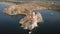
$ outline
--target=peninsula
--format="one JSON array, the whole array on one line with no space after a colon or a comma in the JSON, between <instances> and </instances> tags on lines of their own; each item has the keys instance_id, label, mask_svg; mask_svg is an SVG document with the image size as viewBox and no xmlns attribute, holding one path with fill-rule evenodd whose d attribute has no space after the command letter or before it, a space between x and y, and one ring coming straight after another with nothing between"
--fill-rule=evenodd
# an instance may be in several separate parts
<instances>
[{"instance_id":1,"label":"peninsula","mask_svg":"<svg viewBox=\"0 0 60 34\"><path fill-rule=\"evenodd\" d=\"M27 11L39 10L48 9L47 7L39 6L37 3L33 2L32 3L28 3L15 5L11 5L5 8L4 9L4 13L6 13L10 15L14 15L21 14L26 14Z\"/></svg>"},{"instance_id":2,"label":"peninsula","mask_svg":"<svg viewBox=\"0 0 60 34\"><path fill-rule=\"evenodd\" d=\"M39 6L37 3L33 2L31 3L27 3L15 5L11 5L5 8L4 9L4 13L8 14L9 15L16 15L20 14L18 15L22 14L27 15L19 21L19 25L20 23L22 28L23 26L23 29L26 29L31 30L38 26L38 23L42 23L43 21L42 15L38 12L37 11L35 12L34 10L44 10L42 9L47 10L47 8L42 6Z\"/></svg>"},{"instance_id":3,"label":"peninsula","mask_svg":"<svg viewBox=\"0 0 60 34\"><path fill-rule=\"evenodd\" d=\"M40 4L40 3L37 3L37 2L29 2L29 3L23 3L23 4L13 4L13 5L10 5L5 8L4 8L4 13L8 14L8 15L18 15L19 14L20 15L20 14L26 15L25 17L19 20L19 24L21 24L21 26L23 29L33 30L35 27L38 27L38 23L41 23L44 22L43 19L42 15L37 11L36 12L34 10L48 10L48 9L53 9L54 10L57 9L57 10L60 10L60 8L58 8L59 7L53 4L52 6L51 5L48 6L48 5L45 4L44 2ZM45 5L44 4L45 4ZM46 5L46 6L45 6ZM30 33L31 33L31 32Z\"/></svg>"}]
</instances>

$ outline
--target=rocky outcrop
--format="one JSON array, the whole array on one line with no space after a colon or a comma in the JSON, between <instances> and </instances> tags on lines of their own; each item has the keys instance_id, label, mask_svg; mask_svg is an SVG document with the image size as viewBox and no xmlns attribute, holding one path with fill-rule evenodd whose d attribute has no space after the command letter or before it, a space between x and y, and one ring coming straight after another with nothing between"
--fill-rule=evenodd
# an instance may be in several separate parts
<instances>
[{"instance_id":1,"label":"rocky outcrop","mask_svg":"<svg viewBox=\"0 0 60 34\"><path fill-rule=\"evenodd\" d=\"M48 9L45 7L40 6L36 3L26 3L26 4L14 5L8 6L8 7L4 9L4 12L10 15L22 14L26 14L27 11L39 10Z\"/></svg>"},{"instance_id":2,"label":"rocky outcrop","mask_svg":"<svg viewBox=\"0 0 60 34\"><path fill-rule=\"evenodd\" d=\"M43 21L42 15L38 12L33 12L33 10L39 10L48 9L45 7L40 6L35 3L28 3L26 4L14 5L6 7L5 9L4 7L4 11L6 14L13 15L15 15L22 14L27 15L18 22L22 25L20 26L24 28L22 29L26 29L31 30L38 26L38 23L42 23Z\"/></svg>"},{"instance_id":3,"label":"rocky outcrop","mask_svg":"<svg viewBox=\"0 0 60 34\"><path fill-rule=\"evenodd\" d=\"M11 5L13 6L9 6L5 8L4 9L4 13L11 15L16 15L17 13L16 9L15 11L16 5Z\"/></svg>"},{"instance_id":4,"label":"rocky outcrop","mask_svg":"<svg viewBox=\"0 0 60 34\"><path fill-rule=\"evenodd\" d=\"M44 22L43 21L42 15L38 12L38 14L37 12L34 16L34 13L32 17L34 18L30 19L32 18L28 19L30 18L26 16L19 21L20 25L21 23L21 27L23 27L25 29L31 30L38 26L37 24L40 23Z\"/></svg>"}]
</instances>

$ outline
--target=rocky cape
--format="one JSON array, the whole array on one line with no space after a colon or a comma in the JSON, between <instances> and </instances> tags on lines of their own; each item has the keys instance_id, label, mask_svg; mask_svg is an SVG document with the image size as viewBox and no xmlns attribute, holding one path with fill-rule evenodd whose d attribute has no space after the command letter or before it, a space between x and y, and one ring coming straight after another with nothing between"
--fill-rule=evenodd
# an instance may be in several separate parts
<instances>
[{"instance_id":1,"label":"rocky cape","mask_svg":"<svg viewBox=\"0 0 60 34\"><path fill-rule=\"evenodd\" d=\"M36 3L25 3L25 4L13 5L7 6L9 7L4 8L4 13L6 13L10 15L14 15L21 14L26 14L27 11L39 10L43 10L44 8L44 10L49 8L41 6L40 6Z\"/></svg>"},{"instance_id":2,"label":"rocky cape","mask_svg":"<svg viewBox=\"0 0 60 34\"><path fill-rule=\"evenodd\" d=\"M27 15L27 11L28 12L32 12L32 14L34 10L44 10L42 9L46 10L48 8L41 6L40 6L36 3L26 3L28 4L23 4L15 5L11 5L5 8L4 9L4 13L8 14L9 15L15 15L22 14L26 15L25 17L20 20L19 23L20 25L21 23L21 27L23 27L25 29L31 30L35 28L35 26L36 28L38 23L42 23L43 21L42 15L38 12L36 12L35 16L31 16L34 17L36 17L32 20L34 22L31 22L31 20L30 19L26 17ZM32 23L30 26L30 22ZM35 13L35 12L34 11L34 13ZM28 22L28 20L29 20L29 21ZM27 22L26 23L26 21L27 21ZM36 21L36 22L35 23L35 21ZM29 25L28 26L28 24L29 24Z\"/></svg>"}]
</instances>

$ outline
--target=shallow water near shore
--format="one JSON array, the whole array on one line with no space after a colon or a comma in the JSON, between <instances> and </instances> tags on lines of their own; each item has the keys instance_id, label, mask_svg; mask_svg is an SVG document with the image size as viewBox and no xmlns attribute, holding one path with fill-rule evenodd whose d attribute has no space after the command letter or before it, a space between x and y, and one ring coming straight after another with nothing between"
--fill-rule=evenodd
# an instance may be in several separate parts
<instances>
[{"instance_id":1,"label":"shallow water near shore","mask_svg":"<svg viewBox=\"0 0 60 34\"><path fill-rule=\"evenodd\" d=\"M40 12L43 18L44 22L45 23L40 24L34 31L33 29L33 34L43 34L47 33L45 34L52 33L60 33L60 12L53 10L35 10L39 12ZM15 34L13 33L18 34L28 34L28 30L25 30L19 26L19 20L23 18L25 15L10 16L8 15L3 12L3 8L7 6L7 4L0 4L0 34L6 34L4 33L9 34Z\"/></svg>"}]
</instances>

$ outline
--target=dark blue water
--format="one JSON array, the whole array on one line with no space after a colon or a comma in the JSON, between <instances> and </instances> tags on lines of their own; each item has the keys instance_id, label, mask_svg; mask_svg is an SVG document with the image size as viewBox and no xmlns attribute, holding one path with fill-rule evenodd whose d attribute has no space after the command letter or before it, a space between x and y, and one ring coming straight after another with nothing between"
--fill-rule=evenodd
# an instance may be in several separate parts
<instances>
[{"instance_id":1,"label":"dark blue water","mask_svg":"<svg viewBox=\"0 0 60 34\"><path fill-rule=\"evenodd\" d=\"M33 34L55 34L53 33L57 34L55 33L60 33L60 12L58 12L54 10L37 10L35 11L39 11L41 14L43 18L44 22L45 23L40 24L34 31L33 29ZM21 28L19 24L19 20L25 16L26 15L21 15L11 16L4 13L3 10L4 7L9 6L6 4L0 4L0 34L28 34L28 31Z\"/></svg>"}]
</instances>

